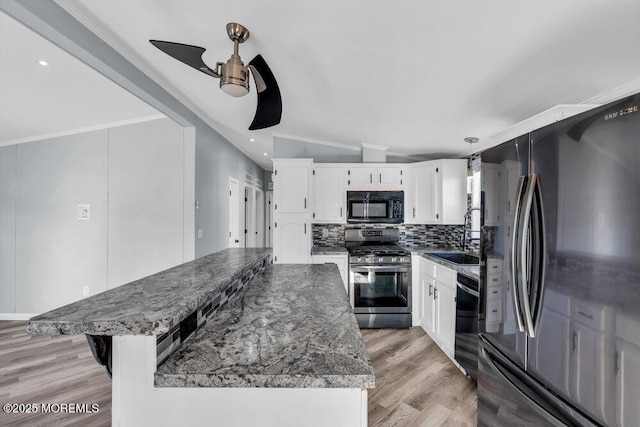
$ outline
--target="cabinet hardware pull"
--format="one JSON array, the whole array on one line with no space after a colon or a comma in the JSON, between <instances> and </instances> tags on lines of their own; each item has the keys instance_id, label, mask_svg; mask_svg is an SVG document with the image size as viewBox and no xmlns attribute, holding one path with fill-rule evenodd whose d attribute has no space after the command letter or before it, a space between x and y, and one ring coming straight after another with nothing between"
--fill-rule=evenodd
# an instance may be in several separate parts
<instances>
[{"instance_id":1,"label":"cabinet hardware pull","mask_svg":"<svg viewBox=\"0 0 640 427\"><path fill-rule=\"evenodd\" d=\"M277 228L277 222L274 223L274 228Z\"/></svg>"},{"instance_id":2,"label":"cabinet hardware pull","mask_svg":"<svg viewBox=\"0 0 640 427\"><path fill-rule=\"evenodd\" d=\"M439 173L439 169L438 166L436 169L436 173Z\"/></svg>"},{"instance_id":3,"label":"cabinet hardware pull","mask_svg":"<svg viewBox=\"0 0 640 427\"><path fill-rule=\"evenodd\" d=\"M413 211L413 216L415 219L416 213L416 209L414 206Z\"/></svg>"},{"instance_id":4,"label":"cabinet hardware pull","mask_svg":"<svg viewBox=\"0 0 640 427\"><path fill-rule=\"evenodd\" d=\"M381 172L379 175L379 183L381 183Z\"/></svg>"},{"instance_id":5,"label":"cabinet hardware pull","mask_svg":"<svg viewBox=\"0 0 640 427\"><path fill-rule=\"evenodd\" d=\"M439 214L436 214L436 219L439 219Z\"/></svg>"},{"instance_id":6,"label":"cabinet hardware pull","mask_svg":"<svg viewBox=\"0 0 640 427\"><path fill-rule=\"evenodd\" d=\"M304 198L304 209L308 208L307 207L307 198Z\"/></svg>"},{"instance_id":7,"label":"cabinet hardware pull","mask_svg":"<svg viewBox=\"0 0 640 427\"><path fill-rule=\"evenodd\" d=\"M495 309L491 311L494 313L497 313L498 311L499 310Z\"/></svg>"},{"instance_id":8,"label":"cabinet hardware pull","mask_svg":"<svg viewBox=\"0 0 640 427\"><path fill-rule=\"evenodd\" d=\"M402 178L400 181L400 185L403 185L403 181Z\"/></svg>"},{"instance_id":9,"label":"cabinet hardware pull","mask_svg":"<svg viewBox=\"0 0 640 427\"><path fill-rule=\"evenodd\" d=\"M277 204L274 205L274 210L277 210Z\"/></svg>"},{"instance_id":10,"label":"cabinet hardware pull","mask_svg":"<svg viewBox=\"0 0 640 427\"><path fill-rule=\"evenodd\" d=\"M429 296L432 296L432 284L429 284Z\"/></svg>"},{"instance_id":11,"label":"cabinet hardware pull","mask_svg":"<svg viewBox=\"0 0 640 427\"><path fill-rule=\"evenodd\" d=\"M344 208L340 207L340 218L342 218L343 214L343 209Z\"/></svg>"},{"instance_id":12,"label":"cabinet hardware pull","mask_svg":"<svg viewBox=\"0 0 640 427\"><path fill-rule=\"evenodd\" d=\"M589 314L583 312L579 310L578 311L577 313L589 319L593 320L593 316Z\"/></svg>"},{"instance_id":13,"label":"cabinet hardware pull","mask_svg":"<svg viewBox=\"0 0 640 427\"><path fill-rule=\"evenodd\" d=\"M350 180L348 180L348 185L350 185Z\"/></svg>"},{"instance_id":14,"label":"cabinet hardware pull","mask_svg":"<svg viewBox=\"0 0 640 427\"><path fill-rule=\"evenodd\" d=\"M312 217L315 218L316 214L314 213L313 212Z\"/></svg>"},{"instance_id":15,"label":"cabinet hardware pull","mask_svg":"<svg viewBox=\"0 0 640 427\"><path fill-rule=\"evenodd\" d=\"M304 223L304 232L306 235L307 231L307 225L308 224Z\"/></svg>"},{"instance_id":16,"label":"cabinet hardware pull","mask_svg":"<svg viewBox=\"0 0 640 427\"><path fill-rule=\"evenodd\" d=\"M577 336L577 332L574 331L573 333L572 340L572 349L574 352L577 348L577 342L576 344Z\"/></svg>"},{"instance_id":17,"label":"cabinet hardware pull","mask_svg":"<svg viewBox=\"0 0 640 427\"><path fill-rule=\"evenodd\" d=\"M350 170L348 170L348 174L350 177Z\"/></svg>"},{"instance_id":18,"label":"cabinet hardware pull","mask_svg":"<svg viewBox=\"0 0 640 427\"><path fill-rule=\"evenodd\" d=\"M437 299L438 297L438 293L437 295L438 290L437 287L434 287L434 290L433 295L434 299Z\"/></svg>"},{"instance_id":19,"label":"cabinet hardware pull","mask_svg":"<svg viewBox=\"0 0 640 427\"><path fill-rule=\"evenodd\" d=\"M372 183L372 173L370 173L370 183Z\"/></svg>"}]
</instances>

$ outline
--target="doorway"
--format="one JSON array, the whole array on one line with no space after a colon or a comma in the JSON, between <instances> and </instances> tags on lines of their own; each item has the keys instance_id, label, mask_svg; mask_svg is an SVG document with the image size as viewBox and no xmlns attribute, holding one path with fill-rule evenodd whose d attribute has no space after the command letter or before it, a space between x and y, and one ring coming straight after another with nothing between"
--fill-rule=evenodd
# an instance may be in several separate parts
<instances>
[{"instance_id":1,"label":"doorway","mask_svg":"<svg viewBox=\"0 0 640 427\"><path fill-rule=\"evenodd\" d=\"M239 182L233 178L229 178L229 194L228 227L228 234L229 238L227 247L234 248L240 247L239 230L240 230L239 213L240 206L239 197Z\"/></svg>"}]
</instances>

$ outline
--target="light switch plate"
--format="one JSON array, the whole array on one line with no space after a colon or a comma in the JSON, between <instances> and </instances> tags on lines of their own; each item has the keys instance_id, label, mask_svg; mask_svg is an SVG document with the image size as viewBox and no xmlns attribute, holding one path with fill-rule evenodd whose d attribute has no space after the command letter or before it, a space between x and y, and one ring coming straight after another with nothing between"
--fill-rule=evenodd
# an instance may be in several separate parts
<instances>
[{"instance_id":1,"label":"light switch plate","mask_svg":"<svg viewBox=\"0 0 640 427\"><path fill-rule=\"evenodd\" d=\"M83 286L83 296L89 296L90 294L90 287L88 286Z\"/></svg>"},{"instance_id":2,"label":"light switch plate","mask_svg":"<svg viewBox=\"0 0 640 427\"><path fill-rule=\"evenodd\" d=\"M202 229L198 229L197 233L198 239L201 239L203 236L203 231Z\"/></svg>"},{"instance_id":3,"label":"light switch plate","mask_svg":"<svg viewBox=\"0 0 640 427\"><path fill-rule=\"evenodd\" d=\"M80 220L90 220L90 204L78 204L77 207L77 219Z\"/></svg>"}]
</instances>

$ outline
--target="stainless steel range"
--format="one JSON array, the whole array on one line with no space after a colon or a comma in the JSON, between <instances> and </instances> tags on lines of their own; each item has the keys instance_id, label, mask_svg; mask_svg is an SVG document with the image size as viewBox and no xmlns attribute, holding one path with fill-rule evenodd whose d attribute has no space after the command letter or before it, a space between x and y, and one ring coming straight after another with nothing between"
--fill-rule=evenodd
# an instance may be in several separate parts
<instances>
[{"instance_id":1,"label":"stainless steel range","mask_svg":"<svg viewBox=\"0 0 640 427\"><path fill-rule=\"evenodd\" d=\"M399 238L399 232L397 228L386 228L382 229L345 229L345 245L349 252L349 294L356 318L361 328L407 328L411 326L411 254L397 245Z\"/></svg>"}]
</instances>

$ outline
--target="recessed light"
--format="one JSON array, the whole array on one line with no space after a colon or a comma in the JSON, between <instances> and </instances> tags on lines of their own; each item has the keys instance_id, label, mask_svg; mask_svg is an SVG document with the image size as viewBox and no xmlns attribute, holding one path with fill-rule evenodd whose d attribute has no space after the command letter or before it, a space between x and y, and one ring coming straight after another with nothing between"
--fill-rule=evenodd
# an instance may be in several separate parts
<instances>
[{"instance_id":1,"label":"recessed light","mask_svg":"<svg viewBox=\"0 0 640 427\"><path fill-rule=\"evenodd\" d=\"M264 154L263 152L264 156L265 156L269 155L265 152Z\"/></svg>"},{"instance_id":2,"label":"recessed light","mask_svg":"<svg viewBox=\"0 0 640 427\"><path fill-rule=\"evenodd\" d=\"M253 142L256 140L254 138L249 138L251 139L248 141Z\"/></svg>"},{"instance_id":3,"label":"recessed light","mask_svg":"<svg viewBox=\"0 0 640 427\"><path fill-rule=\"evenodd\" d=\"M38 64L44 67L47 67L51 65L51 62L48 61L43 59L40 59L36 61L37 63Z\"/></svg>"}]
</instances>

